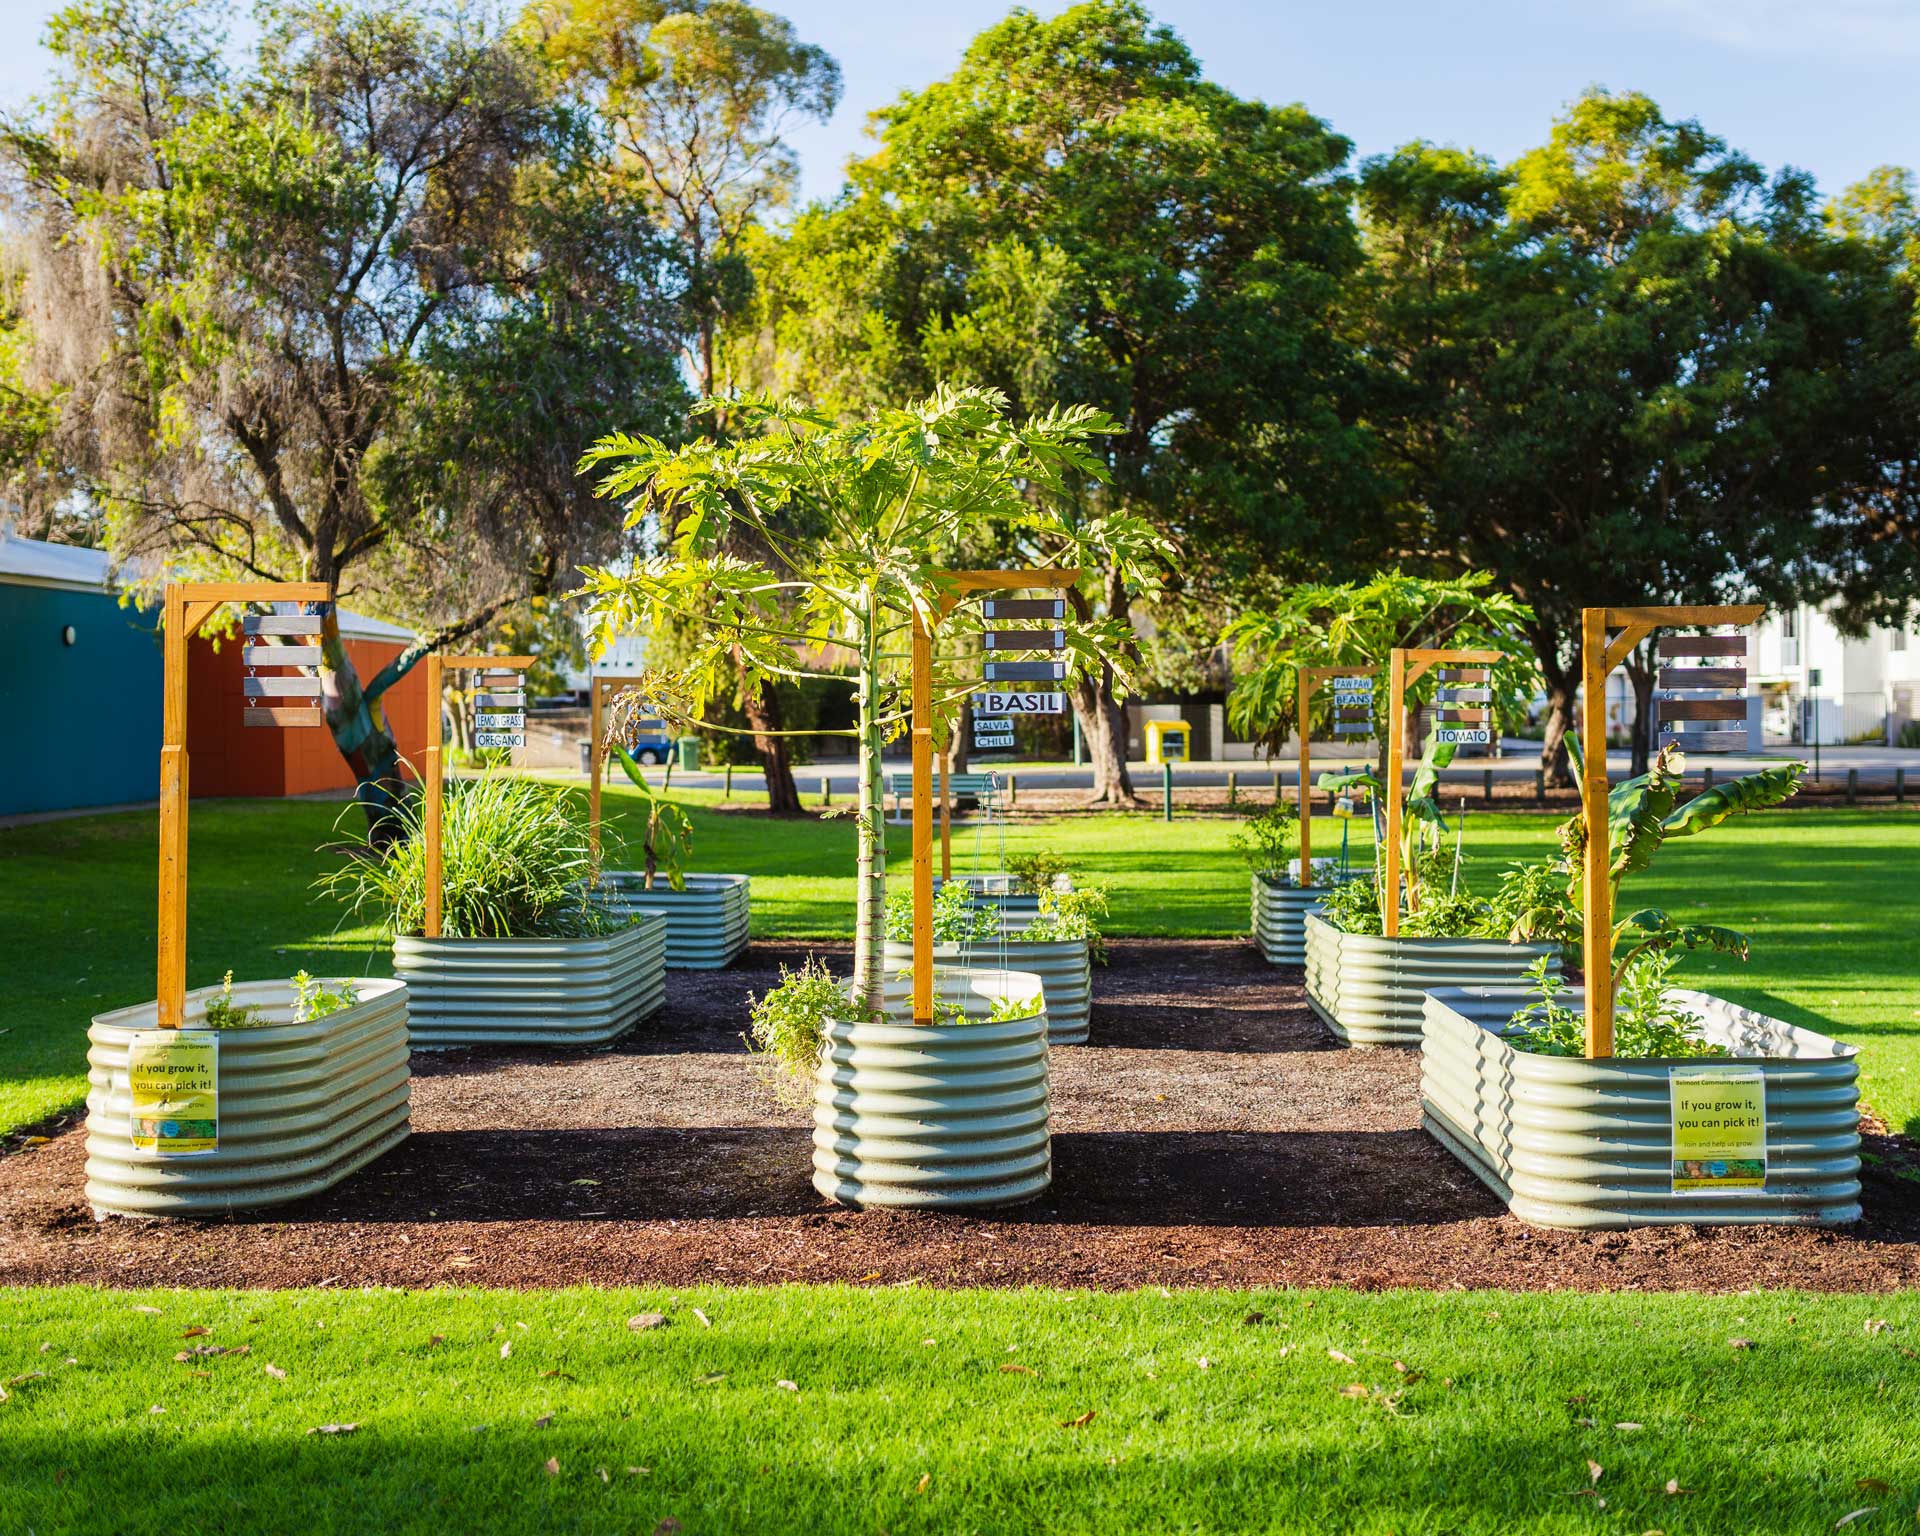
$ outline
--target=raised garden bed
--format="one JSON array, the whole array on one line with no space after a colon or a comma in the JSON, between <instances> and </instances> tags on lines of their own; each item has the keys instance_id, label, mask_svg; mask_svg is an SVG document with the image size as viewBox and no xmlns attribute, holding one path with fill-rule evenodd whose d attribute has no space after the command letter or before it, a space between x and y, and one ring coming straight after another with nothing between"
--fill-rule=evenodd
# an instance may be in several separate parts
<instances>
[{"instance_id":1,"label":"raised garden bed","mask_svg":"<svg viewBox=\"0 0 1920 1536\"><path fill-rule=\"evenodd\" d=\"M1333 890L1332 884L1299 885L1291 879L1272 879L1257 872L1251 876L1251 925L1253 938L1262 955L1271 964L1304 965L1306 961L1306 917L1316 911Z\"/></svg>"},{"instance_id":2,"label":"raised garden bed","mask_svg":"<svg viewBox=\"0 0 1920 1536\"><path fill-rule=\"evenodd\" d=\"M821 1195L848 1206L938 1209L1004 1206L1036 1198L1051 1184L1051 1153L1047 1019L1044 1007L1022 1018L992 1022L985 1017L996 1002L1040 996L1041 980L1030 972L935 971L936 999L968 1010L964 1022L904 1023L905 984L891 985L884 1023L829 1021L815 1082L812 1184Z\"/></svg>"},{"instance_id":3,"label":"raised garden bed","mask_svg":"<svg viewBox=\"0 0 1920 1536\"><path fill-rule=\"evenodd\" d=\"M1039 896L1022 888L1017 877L1007 874L977 874L950 877L952 882L964 885L968 891L972 905L999 910L1006 924L1014 928L1023 927L1039 915ZM1062 891L1073 890L1071 876L1062 875L1055 880L1054 889ZM936 877L935 890L949 881Z\"/></svg>"},{"instance_id":4,"label":"raised garden bed","mask_svg":"<svg viewBox=\"0 0 1920 1536\"><path fill-rule=\"evenodd\" d=\"M1730 1048L1731 1056L1671 1060L1558 1057L1518 1050L1506 1038L1514 1011L1536 994L1527 988L1436 988L1424 1001L1422 1055L1422 1122L1524 1221L1544 1226L1597 1230L1667 1224L1719 1225L1748 1224L1841 1225L1861 1218L1856 1048L1701 992L1675 989L1665 994L1700 1017L1704 1039ZM1766 1187L1675 1192L1670 1075L1675 1066L1756 1068L1766 1080ZM1582 1001L1571 987L1560 996L1571 1007Z\"/></svg>"},{"instance_id":5,"label":"raised garden bed","mask_svg":"<svg viewBox=\"0 0 1920 1536\"><path fill-rule=\"evenodd\" d=\"M327 1190L404 1140L409 1133L408 989L397 980L352 980L358 1002L317 1019L294 1023L297 993L288 979L233 985L231 1002L254 1009L263 1024L218 1031L218 1148L200 1155L159 1156L134 1150L128 1068L130 1036L157 1028L157 1004L150 1002L98 1015L89 1030L85 1197L96 1215L204 1217L280 1204ZM208 1002L227 994L220 986L187 992L184 1028L204 1028Z\"/></svg>"},{"instance_id":6,"label":"raised garden bed","mask_svg":"<svg viewBox=\"0 0 1920 1536\"><path fill-rule=\"evenodd\" d=\"M1425 993L1434 988L1520 985L1529 966L1544 954L1558 973L1558 949L1547 944L1515 944L1494 940L1349 934L1315 913L1306 916L1306 998L1315 1013L1343 1043L1360 1046L1419 1046L1422 1042Z\"/></svg>"},{"instance_id":7,"label":"raised garden bed","mask_svg":"<svg viewBox=\"0 0 1920 1536\"><path fill-rule=\"evenodd\" d=\"M992 941L967 945L948 943L934 945L935 967L949 971L971 970L997 976L1007 969L1036 976L1044 999L1050 1045L1084 1044L1089 1036L1091 993L1091 966L1088 943L1085 939L1029 941L1010 936L1004 941L1004 958L999 943ZM890 939L884 943L883 962L888 974L889 1001L905 997L900 973L911 970L912 944ZM968 1008L984 1016L989 1005L970 998Z\"/></svg>"},{"instance_id":8,"label":"raised garden bed","mask_svg":"<svg viewBox=\"0 0 1920 1536\"><path fill-rule=\"evenodd\" d=\"M658 911L640 910L630 926L597 937L497 939L400 935L394 941L395 973L411 990L413 1045L429 1049L493 1044L586 1047L612 1043L660 1008L664 998L667 918Z\"/></svg>"},{"instance_id":9,"label":"raised garden bed","mask_svg":"<svg viewBox=\"0 0 1920 1536\"><path fill-rule=\"evenodd\" d=\"M666 916L666 968L671 969L722 969L733 963L749 943L750 907L749 877L743 874L686 874L683 890L674 891L665 875L657 876L653 890L646 889L645 876L637 871L607 871L601 876L610 906L621 912L658 911Z\"/></svg>"}]
</instances>

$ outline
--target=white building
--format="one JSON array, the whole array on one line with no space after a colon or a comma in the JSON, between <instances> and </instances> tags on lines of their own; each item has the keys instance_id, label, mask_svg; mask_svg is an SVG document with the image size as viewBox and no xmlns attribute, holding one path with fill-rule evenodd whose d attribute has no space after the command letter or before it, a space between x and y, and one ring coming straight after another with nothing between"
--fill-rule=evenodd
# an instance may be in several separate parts
<instances>
[{"instance_id":1,"label":"white building","mask_svg":"<svg viewBox=\"0 0 1920 1536\"><path fill-rule=\"evenodd\" d=\"M1751 655L1751 684L1764 698L1764 727L1769 742L1897 743L1904 728L1920 716L1920 626L1872 629L1863 639L1844 639L1823 609L1804 605L1772 612L1757 628Z\"/></svg>"}]
</instances>

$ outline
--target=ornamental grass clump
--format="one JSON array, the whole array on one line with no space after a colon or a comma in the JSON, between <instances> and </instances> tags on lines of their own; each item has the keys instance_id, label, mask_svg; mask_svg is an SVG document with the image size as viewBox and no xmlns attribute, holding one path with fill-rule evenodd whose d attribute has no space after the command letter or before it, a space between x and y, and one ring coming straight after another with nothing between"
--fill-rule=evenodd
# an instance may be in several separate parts
<instances>
[{"instance_id":1,"label":"ornamental grass clump","mask_svg":"<svg viewBox=\"0 0 1920 1536\"><path fill-rule=\"evenodd\" d=\"M442 936L450 938L582 938L607 934L628 926L630 919L609 904L594 878L585 816L564 789L490 771L483 776L448 784L442 819ZM356 849L353 859L315 882L357 916L373 915L396 936L422 934L425 921L425 841L422 808L417 796L397 812L407 834L382 857L370 844Z\"/></svg>"}]
</instances>

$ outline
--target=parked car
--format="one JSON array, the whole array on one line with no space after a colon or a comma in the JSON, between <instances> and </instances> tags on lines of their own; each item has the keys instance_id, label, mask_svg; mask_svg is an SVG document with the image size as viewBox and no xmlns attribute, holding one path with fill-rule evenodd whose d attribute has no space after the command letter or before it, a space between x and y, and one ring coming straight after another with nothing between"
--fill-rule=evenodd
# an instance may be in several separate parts
<instances>
[{"instance_id":1,"label":"parked car","mask_svg":"<svg viewBox=\"0 0 1920 1536\"><path fill-rule=\"evenodd\" d=\"M643 717L637 718L626 744L628 750L640 764L651 765L660 764L667 761L673 749L673 741L665 721L656 717Z\"/></svg>"}]
</instances>

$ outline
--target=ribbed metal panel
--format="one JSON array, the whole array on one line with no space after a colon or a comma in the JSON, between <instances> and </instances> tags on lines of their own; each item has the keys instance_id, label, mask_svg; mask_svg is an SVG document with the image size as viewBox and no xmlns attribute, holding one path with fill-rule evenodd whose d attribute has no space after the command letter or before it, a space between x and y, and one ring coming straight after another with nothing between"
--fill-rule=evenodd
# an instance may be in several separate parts
<instances>
[{"instance_id":1,"label":"ribbed metal panel","mask_svg":"<svg viewBox=\"0 0 1920 1536\"><path fill-rule=\"evenodd\" d=\"M410 988L413 1042L416 1049L495 1044L530 1044L579 1048L615 1041L660 1007L664 999L666 918L658 911L643 911L632 926L608 936L580 939L534 938L504 940L402 936L395 940L395 972Z\"/></svg>"},{"instance_id":2,"label":"ribbed metal panel","mask_svg":"<svg viewBox=\"0 0 1920 1536\"><path fill-rule=\"evenodd\" d=\"M1551 1227L1605 1230L1663 1223L1841 1225L1861 1217L1856 1048L1693 990L1677 990L1671 995L1703 1018L1705 1036L1736 1052L1726 1062L1759 1069L1766 1077L1768 1172L1766 1188L1700 1195L1672 1193L1669 1061L1549 1057L1516 1050L1502 1036L1515 1010L1532 996L1526 988L1437 989L1425 1000L1422 1066L1423 1122L1525 1221ZM1561 993L1565 1006L1582 1006L1580 988Z\"/></svg>"},{"instance_id":3,"label":"ribbed metal panel","mask_svg":"<svg viewBox=\"0 0 1920 1536\"><path fill-rule=\"evenodd\" d=\"M952 877L968 887L973 906L994 908L1001 912L1007 925L1016 929L1030 922L1039 915L1039 897L1019 890L1013 876L1002 874L972 874ZM1071 877L1062 875L1056 883L1056 889L1072 890ZM934 882L936 890L945 882L937 877Z\"/></svg>"},{"instance_id":4,"label":"ribbed metal panel","mask_svg":"<svg viewBox=\"0 0 1920 1536\"><path fill-rule=\"evenodd\" d=\"M1558 971L1557 947L1471 939L1395 937L1347 934L1315 913L1306 917L1306 983L1309 1004L1331 1031L1345 1043L1362 1046L1417 1046L1421 1043L1424 994L1433 987L1520 986L1528 967L1541 955L1551 956Z\"/></svg>"},{"instance_id":5,"label":"ribbed metal panel","mask_svg":"<svg viewBox=\"0 0 1920 1536\"><path fill-rule=\"evenodd\" d=\"M1300 886L1291 883L1270 881L1262 875L1254 874L1251 879L1252 936L1264 959L1273 964L1302 965L1306 963L1306 916L1318 910L1333 888L1327 885Z\"/></svg>"},{"instance_id":6,"label":"ribbed metal panel","mask_svg":"<svg viewBox=\"0 0 1920 1536\"><path fill-rule=\"evenodd\" d=\"M675 892L664 877L657 877L655 889L646 891L642 872L606 871L602 878L612 905L623 912L658 911L666 915L666 966L670 969L721 969L731 964L749 943L750 911L749 876L737 874L687 874L683 891Z\"/></svg>"},{"instance_id":7,"label":"ribbed metal panel","mask_svg":"<svg viewBox=\"0 0 1920 1536\"><path fill-rule=\"evenodd\" d=\"M1048 1040L1053 1045L1086 1043L1089 1035L1091 992L1091 966L1087 941L1024 941L1010 938L1005 942L1004 965L1014 971L1038 976L1048 1019ZM969 946L942 943L933 947L936 966L945 969L975 969L998 975L1004 966L1000 944L990 940ZM908 982L898 974L912 968L912 945L906 941L887 940L883 950L889 1006L906 1007ZM991 1004L979 1001L976 1011L983 1018Z\"/></svg>"},{"instance_id":8,"label":"ribbed metal panel","mask_svg":"<svg viewBox=\"0 0 1920 1536\"><path fill-rule=\"evenodd\" d=\"M396 980L352 979L361 1002L322 1019L294 1024L295 991L286 979L245 983L232 988L236 1003L258 1006L268 1025L219 1032L219 1149L207 1155L159 1159L132 1150L127 1060L130 1035L157 1028L157 1005L151 1002L96 1016L89 1032L86 1196L97 1215L214 1216L292 1201L329 1189L409 1135L408 989ZM187 993L184 1022L187 1028L203 1027L206 1003L223 989L211 986Z\"/></svg>"},{"instance_id":9,"label":"ribbed metal panel","mask_svg":"<svg viewBox=\"0 0 1920 1536\"><path fill-rule=\"evenodd\" d=\"M890 997L887 1023L830 1023L815 1085L813 1185L824 1196L849 1206L936 1209L1008 1205L1031 1199L1047 1189L1051 1177L1046 1013L1012 1021L923 1025L901 1022ZM984 1015L999 997L1027 998L1040 993L1040 979L1029 972L936 972L937 996Z\"/></svg>"}]
</instances>

